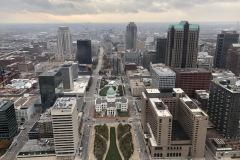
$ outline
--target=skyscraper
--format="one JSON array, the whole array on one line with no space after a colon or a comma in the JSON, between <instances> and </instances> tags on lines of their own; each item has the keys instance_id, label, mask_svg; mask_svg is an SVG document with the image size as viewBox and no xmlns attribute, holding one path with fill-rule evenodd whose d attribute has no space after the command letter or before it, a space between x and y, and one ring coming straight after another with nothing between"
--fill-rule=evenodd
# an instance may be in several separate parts
<instances>
[{"instance_id":1,"label":"skyscraper","mask_svg":"<svg viewBox=\"0 0 240 160\"><path fill-rule=\"evenodd\" d=\"M79 64L92 64L92 59L91 44L91 40L77 40L77 47L76 60L77 60Z\"/></svg>"},{"instance_id":2,"label":"skyscraper","mask_svg":"<svg viewBox=\"0 0 240 160\"><path fill-rule=\"evenodd\" d=\"M18 126L15 113L14 103L12 101L8 101L2 100L0 98L0 140L7 139L9 139L11 141L13 140L14 136L16 136L18 132Z\"/></svg>"},{"instance_id":3,"label":"skyscraper","mask_svg":"<svg viewBox=\"0 0 240 160\"><path fill-rule=\"evenodd\" d=\"M239 75L240 75L240 44L232 44L229 50L228 51L226 65L226 69L227 69L233 72L234 74Z\"/></svg>"},{"instance_id":4,"label":"skyscraper","mask_svg":"<svg viewBox=\"0 0 240 160\"><path fill-rule=\"evenodd\" d=\"M58 54L57 52L56 59L57 59L61 61L63 61L67 59L74 59L75 57L74 53L73 55L72 37L70 32L69 27L61 26L58 31L57 36Z\"/></svg>"},{"instance_id":5,"label":"skyscraper","mask_svg":"<svg viewBox=\"0 0 240 160\"><path fill-rule=\"evenodd\" d=\"M136 50L137 36L137 27L134 22L130 22L126 28L125 43L126 50Z\"/></svg>"},{"instance_id":6,"label":"skyscraper","mask_svg":"<svg viewBox=\"0 0 240 160\"><path fill-rule=\"evenodd\" d=\"M112 54L112 43L111 38L108 34L104 39L104 50L105 54L109 55Z\"/></svg>"},{"instance_id":7,"label":"skyscraper","mask_svg":"<svg viewBox=\"0 0 240 160\"><path fill-rule=\"evenodd\" d=\"M157 38L156 51L156 63L161 63L165 64L166 51L167 47L167 38Z\"/></svg>"},{"instance_id":8,"label":"skyscraper","mask_svg":"<svg viewBox=\"0 0 240 160\"><path fill-rule=\"evenodd\" d=\"M232 44L238 43L239 34L235 31L222 31L221 34L218 34L217 39L216 49L214 59L214 67L217 68L224 68L226 67L226 63L227 55L228 50Z\"/></svg>"},{"instance_id":9,"label":"skyscraper","mask_svg":"<svg viewBox=\"0 0 240 160\"><path fill-rule=\"evenodd\" d=\"M208 105L207 111L208 109L209 120L213 123L215 127L224 137L229 138L234 138L239 136L239 125L240 115L239 117L240 109L239 105L240 103L240 86L234 85L230 85L226 80L220 81L216 80L212 80L211 87Z\"/></svg>"},{"instance_id":10,"label":"skyscraper","mask_svg":"<svg viewBox=\"0 0 240 160\"><path fill-rule=\"evenodd\" d=\"M197 64L198 43L199 33L199 25L195 24L189 24L188 21L182 21L177 25L170 25L168 29L167 44L167 46L166 65L175 68L195 68Z\"/></svg>"},{"instance_id":11,"label":"skyscraper","mask_svg":"<svg viewBox=\"0 0 240 160\"><path fill-rule=\"evenodd\" d=\"M52 106L56 99L56 89L62 80L62 73L60 69L57 69L53 70L49 70L44 72L40 75L39 76L39 85L41 97L42 107L43 111L44 111Z\"/></svg>"},{"instance_id":12,"label":"skyscraper","mask_svg":"<svg viewBox=\"0 0 240 160\"><path fill-rule=\"evenodd\" d=\"M52 124L54 140L56 156L60 159L66 159L71 160L75 159L75 157L77 150L77 146L79 142L78 127L78 121L77 117L78 115L76 98L72 97L61 97L63 98L58 98L53 106L51 111L52 119Z\"/></svg>"},{"instance_id":13,"label":"skyscraper","mask_svg":"<svg viewBox=\"0 0 240 160\"><path fill-rule=\"evenodd\" d=\"M65 64L61 67L62 77L63 86L64 90L73 90L74 86L73 79L73 70L72 66L73 67L71 63L67 63Z\"/></svg>"}]
</instances>

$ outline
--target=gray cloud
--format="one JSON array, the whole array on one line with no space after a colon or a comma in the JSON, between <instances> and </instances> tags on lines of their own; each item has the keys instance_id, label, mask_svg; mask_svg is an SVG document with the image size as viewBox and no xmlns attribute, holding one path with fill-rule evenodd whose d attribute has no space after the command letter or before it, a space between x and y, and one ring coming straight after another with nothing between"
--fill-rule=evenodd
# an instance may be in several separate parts
<instances>
[{"instance_id":1,"label":"gray cloud","mask_svg":"<svg viewBox=\"0 0 240 160\"><path fill-rule=\"evenodd\" d=\"M137 13L142 11L151 12L164 12L169 11L172 9L178 9L180 10L185 9L189 10L199 5L203 5L215 3L226 2L225 0L204 0L206 1L196 0L187 1L179 0L121 0L110 1L102 0L61 0L57 1L45 0L4 0L0 7L4 12L11 12L15 13L22 12L28 12L47 13L57 15L67 15L90 14L113 13ZM227 2L230 3L239 2L240 0L228 0Z\"/></svg>"}]
</instances>

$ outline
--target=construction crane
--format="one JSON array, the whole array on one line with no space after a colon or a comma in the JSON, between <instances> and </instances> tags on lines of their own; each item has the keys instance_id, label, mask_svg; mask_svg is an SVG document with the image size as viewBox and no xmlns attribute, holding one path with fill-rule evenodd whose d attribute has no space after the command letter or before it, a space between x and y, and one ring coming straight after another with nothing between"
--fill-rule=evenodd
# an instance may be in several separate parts
<instances>
[{"instance_id":1,"label":"construction crane","mask_svg":"<svg viewBox=\"0 0 240 160\"><path fill-rule=\"evenodd\" d=\"M3 84L3 88L6 84L6 82L8 79L7 77L4 81L0 82L0 86L1 85Z\"/></svg>"}]
</instances>

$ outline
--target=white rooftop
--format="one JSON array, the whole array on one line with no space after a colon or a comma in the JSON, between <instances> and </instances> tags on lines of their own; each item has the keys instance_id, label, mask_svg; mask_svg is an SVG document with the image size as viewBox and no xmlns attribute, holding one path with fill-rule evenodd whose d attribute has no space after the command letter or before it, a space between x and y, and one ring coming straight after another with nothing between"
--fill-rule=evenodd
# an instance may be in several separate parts
<instances>
[{"instance_id":1,"label":"white rooftop","mask_svg":"<svg viewBox=\"0 0 240 160\"><path fill-rule=\"evenodd\" d=\"M150 98L151 99L149 99L151 103L152 101L152 105L154 109L158 116L163 117L172 117L171 113L169 112L168 108L167 108L163 110L159 110L155 104L157 102L162 102L163 103L161 99L157 98Z\"/></svg>"},{"instance_id":2,"label":"white rooftop","mask_svg":"<svg viewBox=\"0 0 240 160\"><path fill-rule=\"evenodd\" d=\"M157 89L147 89L145 90L149 93L159 93L161 92Z\"/></svg>"},{"instance_id":3,"label":"white rooftop","mask_svg":"<svg viewBox=\"0 0 240 160\"><path fill-rule=\"evenodd\" d=\"M159 63L161 64L152 64L151 66L154 71L159 75L171 75L175 76L177 74L168 67L163 64Z\"/></svg>"},{"instance_id":4,"label":"white rooftop","mask_svg":"<svg viewBox=\"0 0 240 160\"><path fill-rule=\"evenodd\" d=\"M54 104L52 108L53 110L58 109L72 109L72 107L74 103L76 100L76 98L74 97L60 97L62 98L58 98Z\"/></svg>"}]
</instances>

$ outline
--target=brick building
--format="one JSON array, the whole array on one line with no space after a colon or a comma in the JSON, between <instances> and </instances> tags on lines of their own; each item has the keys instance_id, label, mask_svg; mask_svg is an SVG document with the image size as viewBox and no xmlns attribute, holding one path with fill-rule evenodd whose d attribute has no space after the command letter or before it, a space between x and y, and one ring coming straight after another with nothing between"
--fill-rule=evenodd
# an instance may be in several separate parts
<instances>
[{"instance_id":1,"label":"brick building","mask_svg":"<svg viewBox=\"0 0 240 160\"><path fill-rule=\"evenodd\" d=\"M176 68L172 70L176 73L176 87L179 88L183 89L186 94L191 98L195 97L194 96L195 90L209 90L212 77L211 72L205 69L201 68Z\"/></svg>"}]
</instances>

